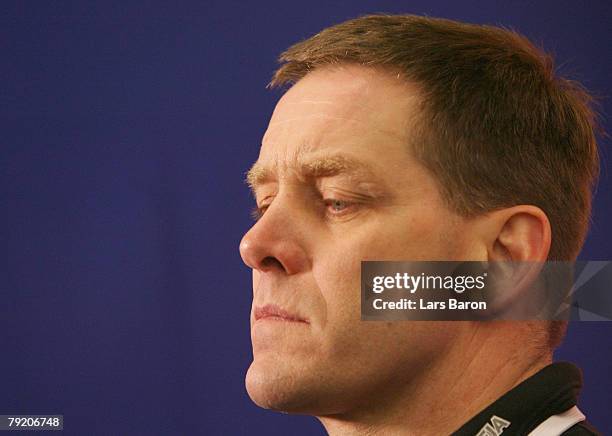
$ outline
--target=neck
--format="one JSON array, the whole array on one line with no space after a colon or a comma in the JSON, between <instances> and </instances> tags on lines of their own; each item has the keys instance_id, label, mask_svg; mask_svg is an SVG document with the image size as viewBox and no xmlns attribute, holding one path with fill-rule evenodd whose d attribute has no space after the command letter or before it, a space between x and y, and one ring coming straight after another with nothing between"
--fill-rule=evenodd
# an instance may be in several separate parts
<instances>
[{"instance_id":1,"label":"neck","mask_svg":"<svg viewBox=\"0 0 612 436\"><path fill-rule=\"evenodd\" d=\"M378 398L364 399L360 406L342 413L318 417L330 435L372 436L377 435L429 435L450 434L487 406L527 378L552 362L552 353L541 354L534 349L520 348L519 344L525 344L525 332L529 333L528 329L507 327L498 321L496 325L482 324L454 343L449 352L436 361L429 362L419 375Z\"/></svg>"}]
</instances>

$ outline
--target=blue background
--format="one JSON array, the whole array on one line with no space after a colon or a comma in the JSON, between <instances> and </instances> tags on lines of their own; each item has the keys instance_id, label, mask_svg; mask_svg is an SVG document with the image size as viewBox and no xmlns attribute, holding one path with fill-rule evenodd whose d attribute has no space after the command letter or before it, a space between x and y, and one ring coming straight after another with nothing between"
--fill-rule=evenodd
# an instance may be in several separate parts
<instances>
[{"instance_id":1,"label":"blue background","mask_svg":"<svg viewBox=\"0 0 612 436\"><path fill-rule=\"evenodd\" d=\"M514 27L554 53L562 70L603 98L601 113L609 113L612 88L610 48L611 8L604 2L541 2L369 1L225 2L1 2L0 7L0 197L2 228L0 251L0 413L64 414L68 434L277 434L323 434L315 418L283 415L256 408L247 397L242 380L251 358L248 322L251 294L250 273L238 256L238 242L250 224L249 211L253 205L242 176L257 156L259 143L279 93L265 89L281 50L331 24L368 12L408 12ZM586 382L580 405L594 424L612 434L610 420L612 357L612 323L575 323L556 358L574 361L583 368ZM581 259L612 259L610 139L601 140L604 158L602 178L596 198L592 229Z\"/></svg>"}]
</instances>

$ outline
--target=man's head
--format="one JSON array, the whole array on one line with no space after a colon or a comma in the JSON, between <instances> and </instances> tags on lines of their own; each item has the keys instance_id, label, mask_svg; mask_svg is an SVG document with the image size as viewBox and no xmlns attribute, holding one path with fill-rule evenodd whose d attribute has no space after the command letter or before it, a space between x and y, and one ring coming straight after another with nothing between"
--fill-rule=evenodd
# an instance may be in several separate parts
<instances>
[{"instance_id":1,"label":"man's head","mask_svg":"<svg viewBox=\"0 0 612 436\"><path fill-rule=\"evenodd\" d=\"M472 323L419 322L360 322L360 261L365 260L541 260L575 258L584 239L590 210L590 191L597 169L597 155L587 95L570 82L554 78L551 62L517 34L500 29L411 16L370 16L340 24L290 48L281 58L284 63L274 76L272 85L294 84L279 101L262 142L261 154L248 176L256 197L260 217L241 242L242 259L253 269L254 298L251 319L254 360L247 374L247 390L257 404L276 409L316 414L341 413L374 393L381 399L446 357L457 354L461 344L468 343L475 327Z\"/></svg>"}]
</instances>

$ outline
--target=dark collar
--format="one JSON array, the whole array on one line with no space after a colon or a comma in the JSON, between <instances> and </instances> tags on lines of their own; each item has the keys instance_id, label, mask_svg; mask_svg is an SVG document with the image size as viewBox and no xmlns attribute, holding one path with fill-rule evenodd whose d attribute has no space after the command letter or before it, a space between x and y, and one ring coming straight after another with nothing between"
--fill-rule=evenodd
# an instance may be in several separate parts
<instances>
[{"instance_id":1,"label":"dark collar","mask_svg":"<svg viewBox=\"0 0 612 436\"><path fill-rule=\"evenodd\" d=\"M455 432L453 436L475 436L488 424L497 431L489 434L516 435L526 435L542 422L551 416L564 412L576 405L578 395L582 386L582 375L580 369L568 362L558 362L547 366L522 382L479 413Z\"/></svg>"}]
</instances>

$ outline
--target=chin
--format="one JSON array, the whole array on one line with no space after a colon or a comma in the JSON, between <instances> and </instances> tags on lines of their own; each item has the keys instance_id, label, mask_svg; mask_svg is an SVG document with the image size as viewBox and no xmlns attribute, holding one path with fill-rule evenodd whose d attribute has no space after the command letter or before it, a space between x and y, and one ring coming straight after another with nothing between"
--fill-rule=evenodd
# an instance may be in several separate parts
<instances>
[{"instance_id":1,"label":"chin","mask_svg":"<svg viewBox=\"0 0 612 436\"><path fill-rule=\"evenodd\" d=\"M315 388L307 379L303 370L301 371L296 368L292 368L285 362L280 362L275 359L255 359L251 364L246 374L245 383L247 392L252 401L260 407L267 409L289 413L306 414L315 414L318 408L317 401L321 396L315 393Z\"/></svg>"},{"instance_id":2,"label":"chin","mask_svg":"<svg viewBox=\"0 0 612 436\"><path fill-rule=\"evenodd\" d=\"M296 375L292 375L291 371L287 371L280 367L285 365L274 362L270 359L266 362L256 358L251 364L247 372L245 382L246 389L252 401L260 407L273 410L291 412L298 406L300 395L295 392L297 385Z\"/></svg>"}]
</instances>

